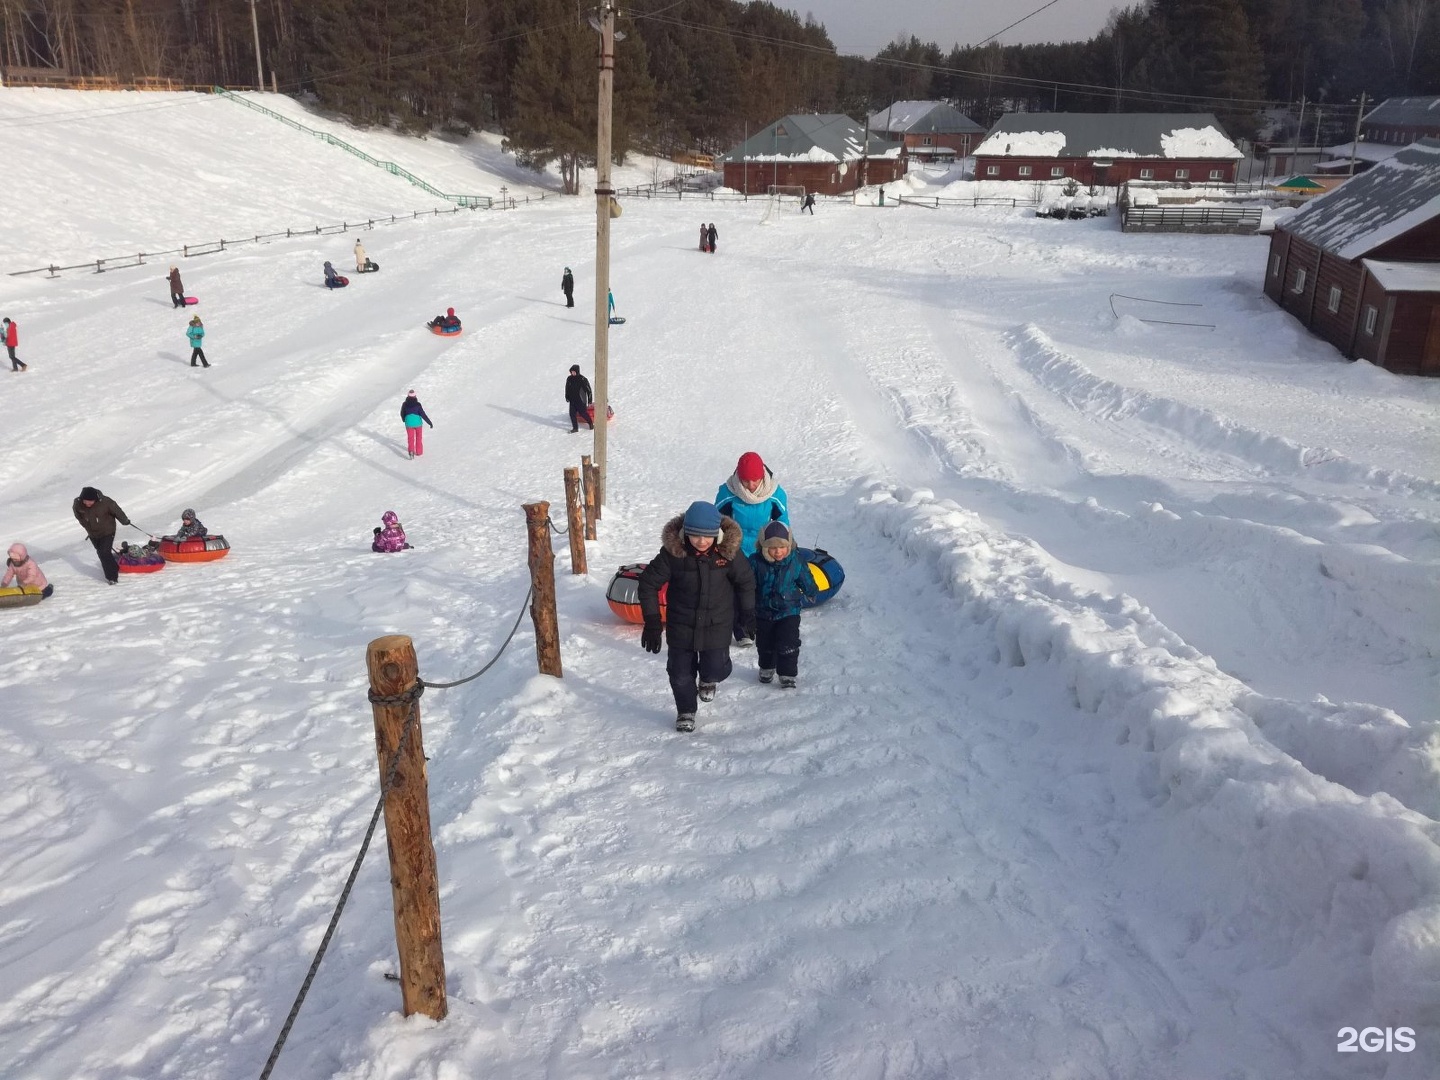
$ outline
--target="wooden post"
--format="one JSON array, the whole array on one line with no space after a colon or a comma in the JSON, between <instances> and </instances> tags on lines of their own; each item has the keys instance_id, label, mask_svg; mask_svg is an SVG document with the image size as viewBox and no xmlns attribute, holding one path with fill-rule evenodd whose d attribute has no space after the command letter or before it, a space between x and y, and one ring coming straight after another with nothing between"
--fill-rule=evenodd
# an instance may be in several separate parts
<instances>
[{"instance_id":1,"label":"wooden post","mask_svg":"<svg viewBox=\"0 0 1440 1080\"><path fill-rule=\"evenodd\" d=\"M553 563L554 559L549 520L549 502L543 501L524 505L529 539L529 563L533 592L531 611L536 636L537 658L540 673L563 678L560 653Z\"/></svg>"},{"instance_id":2,"label":"wooden post","mask_svg":"<svg viewBox=\"0 0 1440 1080\"><path fill-rule=\"evenodd\" d=\"M388 791L384 791L384 808L404 1016L420 1012L438 1021L447 1017L447 1007L436 862L430 827L427 775L417 700L372 706L382 791L397 752L401 750ZM416 688L419 667L410 637L393 635L371 640L365 655L372 694L392 699ZM413 709L415 719L407 738L404 732Z\"/></svg>"},{"instance_id":3,"label":"wooden post","mask_svg":"<svg viewBox=\"0 0 1440 1080\"><path fill-rule=\"evenodd\" d=\"M594 469L589 455L583 455L581 465L584 487L585 540L597 540L596 523L597 516L595 494Z\"/></svg>"},{"instance_id":4,"label":"wooden post","mask_svg":"<svg viewBox=\"0 0 1440 1080\"><path fill-rule=\"evenodd\" d=\"M581 505L579 469L569 466L564 472L567 508L568 532L573 575L582 575L588 572Z\"/></svg>"}]
</instances>

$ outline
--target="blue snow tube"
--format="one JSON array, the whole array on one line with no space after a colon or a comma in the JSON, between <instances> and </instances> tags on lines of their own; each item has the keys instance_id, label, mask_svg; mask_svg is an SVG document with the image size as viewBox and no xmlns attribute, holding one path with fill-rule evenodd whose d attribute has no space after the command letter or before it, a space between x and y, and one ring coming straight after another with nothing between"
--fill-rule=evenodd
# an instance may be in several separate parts
<instances>
[{"instance_id":1,"label":"blue snow tube","mask_svg":"<svg viewBox=\"0 0 1440 1080\"><path fill-rule=\"evenodd\" d=\"M798 555L807 564L819 590L818 598L812 602L806 599L803 606L807 608L822 605L830 599L839 591L845 580L845 573L840 564L824 549L797 548Z\"/></svg>"}]
</instances>

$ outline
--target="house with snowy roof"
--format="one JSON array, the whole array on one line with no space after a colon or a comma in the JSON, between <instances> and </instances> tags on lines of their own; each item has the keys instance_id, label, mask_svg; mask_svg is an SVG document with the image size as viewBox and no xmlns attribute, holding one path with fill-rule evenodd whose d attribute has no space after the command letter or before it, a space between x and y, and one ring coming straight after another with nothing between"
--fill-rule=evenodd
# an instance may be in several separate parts
<instances>
[{"instance_id":1,"label":"house with snowy roof","mask_svg":"<svg viewBox=\"0 0 1440 1080\"><path fill-rule=\"evenodd\" d=\"M1398 373L1440 375L1440 138L1418 141L1324 195L1316 197L1273 229L1264 288L1268 296L1319 336L1335 345L1348 358L1363 359Z\"/></svg>"},{"instance_id":2,"label":"house with snowy roof","mask_svg":"<svg viewBox=\"0 0 1440 1080\"><path fill-rule=\"evenodd\" d=\"M907 154L916 160L945 162L969 155L971 147L983 140L985 129L948 103L940 101L898 101L870 116L869 127L903 143Z\"/></svg>"},{"instance_id":3,"label":"house with snowy roof","mask_svg":"<svg viewBox=\"0 0 1440 1080\"><path fill-rule=\"evenodd\" d=\"M974 152L976 180L1056 180L1072 178L1083 185L1117 186L1131 179L1187 183L1235 183L1237 164L1244 156L1211 113L1162 114L1158 113L1010 113L1002 117Z\"/></svg>"},{"instance_id":4,"label":"house with snowy roof","mask_svg":"<svg viewBox=\"0 0 1440 1080\"><path fill-rule=\"evenodd\" d=\"M905 174L904 144L867 130L845 114L795 114L781 118L738 145L722 158L724 186L749 194L766 194L771 187L790 188L803 187L807 193L837 194L863 186L893 182Z\"/></svg>"},{"instance_id":5,"label":"house with snowy roof","mask_svg":"<svg viewBox=\"0 0 1440 1080\"><path fill-rule=\"evenodd\" d=\"M1360 123L1361 139L1367 142L1406 145L1424 138L1440 138L1440 96L1388 98L1362 117Z\"/></svg>"}]
</instances>

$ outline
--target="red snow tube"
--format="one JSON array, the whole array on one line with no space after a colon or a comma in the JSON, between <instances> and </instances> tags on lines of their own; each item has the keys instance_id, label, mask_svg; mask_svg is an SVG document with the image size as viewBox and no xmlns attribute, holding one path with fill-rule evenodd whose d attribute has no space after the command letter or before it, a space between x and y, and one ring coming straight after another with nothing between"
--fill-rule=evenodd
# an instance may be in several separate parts
<instances>
[{"instance_id":1,"label":"red snow tube","mask_svg":"<svg viewBox=\"0 0 1440 1080\"><path fill-rule=\"evenodd\" d=\"M589 422L593 426L597 409L593 403L587 406L587 414ZM613 407L607 404L607 420L613 421L615 413Z\"/></svg>"},{"instance_id":2,"label":"red snow tube","mask_svg":"<svg viewBox=\"0 0 1440 1080\"><path fill-rule=\"evenodd\" d=\"M166 561L158 552L154 544L147 544L143 546L133 546L126 543L115 555L118 570L122 573L139 574L159 572L165 568Z\"/></svg>"},{"instance_id":3,"label":"red snow tube","mask_svg":"<svg viewBox=\"0 0 1440 1080\"><path fill-rule=\"evenodd\" d=\"M607 600L612 611L624 621L634 624L643 624L644 620L638 597L638 577L646 568L646 564L627 564L618 569L607 589ZM662 622L665 616L668 583L660 588L658 595Z\"/></svg>"},{"instance_id":4,"label":"red snow tube","mask_svg":"<svg viewBox=\"0 0 1440 1080\"><path fill-rule=\"evenodd\" d=\"M159 553L165 562L208 562L220 559L229 554L230 546L223 536L215 536L178 541L171 537L163 537L159 543Z\"/></svg>"}]
</instances>

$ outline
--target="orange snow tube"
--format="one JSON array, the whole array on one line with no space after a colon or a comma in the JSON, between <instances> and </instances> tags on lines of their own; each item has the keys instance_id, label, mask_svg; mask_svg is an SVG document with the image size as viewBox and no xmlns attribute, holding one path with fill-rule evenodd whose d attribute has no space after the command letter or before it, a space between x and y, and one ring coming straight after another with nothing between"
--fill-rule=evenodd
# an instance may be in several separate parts
<instances>
[{"instance_id":1,"label":"orange snow tube","mask_svg":"<svg viewBox=\"0 0 1440 1080\"><path fill-rule=\"evenodd\" d=\"M162 538L159 543L159 554L168 562L208 562L220 559L229 554L230 546L223 536L208 536L204 538L190 539L179 541L169 537Z\"/></svg>"},{"instance_id":2,"label":"orange snow tube","mask_svg":"<svg viewBox=\"0 0 1440 1080\"><path fill-rule=\"evenodd\" d=\"M607 589L607 600L612 611L624 621L634 624L643 624L644 619L638 597L638 577L646 568L646 564L626 564L617 571ZM662 622L665 618L668 583L660 587L658 595Z\"/></svg>"}]
</instances>

